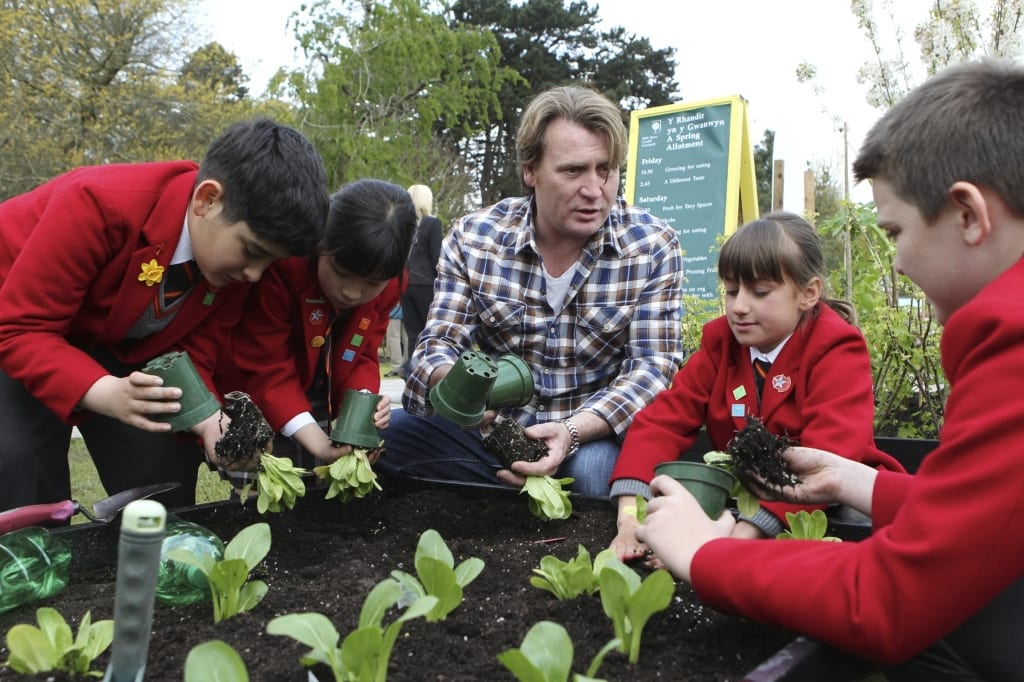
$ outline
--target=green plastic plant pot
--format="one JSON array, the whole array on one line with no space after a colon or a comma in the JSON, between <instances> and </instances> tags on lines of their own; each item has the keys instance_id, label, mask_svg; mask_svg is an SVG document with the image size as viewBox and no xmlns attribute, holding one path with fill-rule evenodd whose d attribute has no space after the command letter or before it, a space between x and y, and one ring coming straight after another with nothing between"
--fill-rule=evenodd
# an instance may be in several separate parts
<instances>
[{"instance_id":1,"label":"green plastic plant pot","mask_svg":"<svg viewBox=\"0 0 1024 682\"><path fill-rule=\"evenodd\" d=\"M681 461L673 461L660 464L655 468L655 475L668 475L680 483L696 498L707 515L713 519L718 519L722 514L735 481L733 474L719 467L699 462Z\"/></svg>"},{"instance_id":2,"label":"green plastic plant pot","mask_svg":"<svg viewBox=\"0 0 1024 682\"><path fill-rule=\"evenodd\" d=\"M350 446L375 449L380 446L381 438L373 419L380 396L376 394L347 388L330 436L331 441L336 445L346 444Z\"/></svg>"},{"instance_id":3,"label":"green plastic plant pot","mask_svg":"<svg viewBox=\"0 0 1024 682\"><path fill-rule=\"evenodd\" d=\"M497 374L494 383L487 400L487 409L496 409L504 407L517 407L528 404L534 395L534 382L532 373L527 363L516 355L507 354L501 356L496 360Z\"/></svg>"},{"instance_id":4,"label":"green plastic plant pot","mask_svg":"<svg viewBox=\"0 0 1024 682\"><path fill-rule=\"evenodd\" d=\"M431 388L429 395L430 402L439 415L461 426L473 426L480 423L487 406L487 402L498 373L498 364L486 354L475 351L467 351L462 354L446 376Z\"/></svg>"},{"instance_id":5,"label":"green plastic plant pot","mask_svg":"<svg viewBox=\"0 0 1024 682\"><path fill-rule=\"evenodd\" d=\"M182 391L180 412L154 415L154 419L170 423L174 431L185 431L216 413L220 406L219 401L209 390L196 369L187 352L175 351L157 357L149 361L142 369L144 373L161 377L165 386L179 387Z\"/></svg>"}]
</instances>

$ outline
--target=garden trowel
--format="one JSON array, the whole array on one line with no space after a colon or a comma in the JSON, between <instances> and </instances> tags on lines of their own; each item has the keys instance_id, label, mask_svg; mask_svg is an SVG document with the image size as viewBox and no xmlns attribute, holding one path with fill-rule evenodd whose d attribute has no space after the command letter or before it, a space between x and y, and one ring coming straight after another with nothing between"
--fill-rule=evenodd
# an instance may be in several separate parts
<instances>
[{"instance_id":1,"label":"garden trowel","mask_svg":"<svg viewBox=\"0 0 1024 682\"><path fill-rule=\"evenodd\" d=\"M130 502L148 497L180 486L179 482L172 482L132 488L95 502L90 510L73 499L59 502L24 506L0 512L0 534L30 526L41 525L60 525L66 522L75 514L81 512L93 522L110 522Z\"/></svg>"}]
</instances>

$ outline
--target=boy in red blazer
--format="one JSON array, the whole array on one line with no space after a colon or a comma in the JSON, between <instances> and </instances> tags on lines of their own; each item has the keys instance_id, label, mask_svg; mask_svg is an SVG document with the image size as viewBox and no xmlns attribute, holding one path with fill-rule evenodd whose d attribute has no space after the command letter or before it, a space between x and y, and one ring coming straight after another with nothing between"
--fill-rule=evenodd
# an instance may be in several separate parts
<instances>
[{"instance_id":1,"label":"boy in red blazer","mask_svg":"<svg viewBox=\"0 0 1024 682\"><path fill-rule=\"evenodd\" d=\"M241 384L261 409L273 429L279 433L274 450L278 456L289 456L301 466L328 463L351 451L351 445L333 446L328 436L327 421L335 417L347 389L366 390L376 394L380 387L379 348L404 285L404 271L416 226L416 210L406 190L392 183L368 179L349 183L331 197L330 211L322 242L313 258L292 258L274 264L251 298L243 323L233 333L231 351L240 376L227 377L220 385ZM390 399L381 395L374 419L377 429L386 428L390 420Z\"/></svg>"},{"instance_id":2,"label":"boy in red blazer","mask_svg":"<svg viewBox=\"0 0 1024 682\"><path fill-rule=\"evenodd\" d=\"M705 517L692 497L672 480L660 476L652 482L653 500L637 534L678 577L691 582L702 600L715 608L782 625L886 666L889 680L1024 680L1024 537L1018 522L1024 503L1020 426L1024 417L1024 224L1024 143L1020 124L1024 103L1024 67L1013 62L983 61L951 66L911 92L880 119L869 132L853 167L858 180L871 179L879 223L896 244L896 268L922 287L943 327L942 362L951 387L938 447L926 456L915 475L879 470L826 451L802 447L788 449L784 455L803 482L772 493L798 503L844 503L872 516L874 535L860 542L735 542L727 538L734 522L727 515L715 521Z\"/></svg>"},{"instance_id":3,"label":"boy in red blazer","mask_svg":"<svg viewBox=\"0 0 1024 682\"><path fill-rule=\"evenodd\" d=\"M77 424L108 493L144 484L178 481L183 485L159 498L170 506L193 504L198 465L206 456L215 462L214 445L221 435L218 413L191 429L203 445L169 434L170 426L151 415L178 412L180 389L161 386L160 378L136 371L150 359L171 350L186 350L211 389L214 360L238 316L250 286L276 258L310 252L319 240L327 214L328 196L322 159L305 137L268 119L233 124L210 146L200 165L185 161L82 167L0 204L0 433L0 509L70 498L67 455L72 425ZM181 264L193 274L179 290L169 285L172 266Z\"/></svg>"}]
</instances>

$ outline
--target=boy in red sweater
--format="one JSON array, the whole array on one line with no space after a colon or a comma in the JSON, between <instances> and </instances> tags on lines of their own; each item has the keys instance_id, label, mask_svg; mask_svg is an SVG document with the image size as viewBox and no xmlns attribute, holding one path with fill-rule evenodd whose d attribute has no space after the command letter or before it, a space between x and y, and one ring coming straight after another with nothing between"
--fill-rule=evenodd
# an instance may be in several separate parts
<instances>
[{"instance_id":1,"label":"boy in red sweater","mask_svg":"<svg viewBox=\"0 0 1024 682\"><path fill-rule=\"evenodd\" d=\"M844 503L872 516L874 535L859 543L737 541L727 538L735 521L727 514L715 521L704 516L694 499L674 481L661 475L652 482L653 501L637 534L678 577L691 582L702 600L714 607L802 632L867 659L885 664L888 679L967 680L1024 680L1024 579L1024 536L1016 523L1024 507L1024 469L1020 465L1020 426L1024 413L1024 344L1024 139L1020 124L1024 103L1024 67L1011 62L983 61L957 65L939 73L895 105L872 127L853 166L857 180L872 179L879 224L896 243L896 268L923 288L944 328L942 343L943 366L951 386L939 447L927 455L915 476L879 470L825 451L801 447L788 449L785 457L803 481L794 488L761 492L798 503Z\"/></svg>"}]
</instances>

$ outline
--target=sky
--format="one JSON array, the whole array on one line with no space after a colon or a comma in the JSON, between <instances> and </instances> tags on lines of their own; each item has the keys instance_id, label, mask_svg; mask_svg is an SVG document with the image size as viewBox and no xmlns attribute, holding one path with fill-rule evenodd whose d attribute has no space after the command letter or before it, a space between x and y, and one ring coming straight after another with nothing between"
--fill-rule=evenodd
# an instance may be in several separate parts
<instances>
[{"instance_id":1,"label":"sky","mask_svg":"<svg viewBox=\"0 0 1024 682\"><path fill-rule=\"evenodd\" d=\"M865 103L866 87L856 82L859 67L873 56L869 43L858 28L848 0L591 0L591 6L598 5L603 27L621 26L631 33L648 38L654 48L675 47L676 77L683 103L740 95L747 103L750 132L754 144L760 142L766 129L775 130L775 160L784 162L784 209L802 212L804 171L811 165L829 165L842 182L844 162L843 125L847 125L847 161L852 161L867 131L881 113ZM279 66L292 64L294 40L286 27L287 16L302 3L298 0L252 3L248 0L198 0L200 12L205 12L209 35L237 56L254 90L260 91ZM913 24L925 18L929 0L900 0L898 20L906 42L912 47ZM816 87L796 81L796 68L803 61L817 66ZM870 191L865 182L856 186L850 177L852 199L870 202ZM884 25L887 15L879 9L875 17Z\"/></svg>"}]
</instances>

